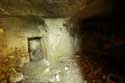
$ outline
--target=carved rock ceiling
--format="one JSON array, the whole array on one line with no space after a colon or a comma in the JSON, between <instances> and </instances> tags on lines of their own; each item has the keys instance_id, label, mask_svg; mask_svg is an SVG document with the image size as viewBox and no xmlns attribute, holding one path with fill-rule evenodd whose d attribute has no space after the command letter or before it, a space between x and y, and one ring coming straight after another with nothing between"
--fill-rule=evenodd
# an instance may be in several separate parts
<instances>
[{"instance_id":1,"label":"carved rock ceiling","mask_svg":"<svg viewBox=\"0 0 125 83\"><path fill-rule=\"evenodd\" d=\"M88 5L95 2L97 3L101 1L105 1L103 0L0 0L0 15L18 16L19 15L35 15L39 16L52 17L63 17L72 16L81 10L85 10L83 9L87 7L88 6L90 6Z\"/></svg>"}]
</instances>

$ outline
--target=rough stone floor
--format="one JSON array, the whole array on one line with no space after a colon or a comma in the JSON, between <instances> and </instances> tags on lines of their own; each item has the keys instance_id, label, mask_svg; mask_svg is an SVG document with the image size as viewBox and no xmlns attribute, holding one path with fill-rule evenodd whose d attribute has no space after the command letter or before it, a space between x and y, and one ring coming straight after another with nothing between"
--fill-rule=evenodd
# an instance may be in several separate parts
<instances>
[{"instance_id":1,"label":"rough stone floor","mask_svg":"<svg viewBox=\"0 0 125 83\"><path fill-rule=\"evenodd\" d=\"M74 59L65 57L61 57L55 64L49 64L49 62L44 59L40 61L30 63L25 66L21 71L21 73L22 71L26 79L21 83L88 83L84 80L84 76L82 75L81 74L80 69L78 65L75 61Z\"/></svg>"}]
</instances>

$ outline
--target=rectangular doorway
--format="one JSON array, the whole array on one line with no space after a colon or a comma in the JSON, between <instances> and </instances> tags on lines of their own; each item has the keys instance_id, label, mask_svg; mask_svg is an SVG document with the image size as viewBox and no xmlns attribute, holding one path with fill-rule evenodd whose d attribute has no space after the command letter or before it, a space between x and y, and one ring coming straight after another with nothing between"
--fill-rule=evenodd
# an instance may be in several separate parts
<instances>
[{"instance_id":1,"label":"rectangular doorway","mask_svg":"<svg viewBox=\"0 0 125 83\"><path fill-rule=\"evenodd\" d=\"M34 37L32 38L28 38L29 54L30 54L30 61L38 61L42 59L43 59L43 52L41 46L41 37Z\"/></svg>"}]
</instances>

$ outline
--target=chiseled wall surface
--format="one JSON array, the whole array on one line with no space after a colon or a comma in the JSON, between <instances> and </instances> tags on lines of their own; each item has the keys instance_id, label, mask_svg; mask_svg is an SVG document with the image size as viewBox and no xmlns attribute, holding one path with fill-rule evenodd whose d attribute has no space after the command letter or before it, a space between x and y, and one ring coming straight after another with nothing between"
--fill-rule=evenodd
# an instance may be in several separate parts
<instances>
[{"instance_id":1,"label":"chiseled wall surface","mask_svg":"<svg viewBox=\"0 0 125 83\"><path fill-rule=\"evenodd\" d=\"M78 40L70 35L70 33L67 28L69 28L63 25L67 22L67 19L65 18L58 18L54 19L56 18L50 18L52 19L46 18L48 19L44 19L46 24L47 24L47 30L48 30L45 36L46 45L47 49L47 53L49 61L52 61L50 62L55 63L59 61L60 58L61 60L61 57L66 57L70 56L68 57L72 56L75 51L75 49L73 49L78 47L75 47L79 45L76 45Z\"/></svg>"},{"instance_id":2,"label":"chiseled wall surface","mask_svg":"<svg viewBox=\"0 0 125 83\"><path fill-rule=\"evenodd\" d=\"M42 37L42 36L39 29L37 28L39 27L43 28L43 26L41 26L39 22L34 21L34 18L30 17L3 17L1 18L0 19L0 70L7 70L12 68L16 66L16 65L19 66L23 66L23 64L29 62L28 44L28 41L27 41L29 37Z\"/></svg>"},{"instance_id":3,"label":"chiseled wall surface","mask_svg":"<svg viewBox=\"0 0 125 83\"><path fill-rule=\"evenodd\" d=\"M77 40L73 40L75 39L70 35L69 31L67 31L67 29L64 25L64 24L66 21L66 19L58 19L54 18L48 19L50 18L45 18L44 20L47 26L47 32L43 35L44 28L39 19L32 17L3 17L1 18L0 19L0 66L3 70L7 69L7 70L12 68L15 67L15 64L19 66L19 65L23 65L25 63L29 62L28 44L27 39L30 37L43 37L44 39L44 46L45 48L43 49L46 53L45 54L50 62L52 63L56 63L60 58L61 57L67 57L71 55L75 52L73 47L74 47L76 43L77 46ZM44 49L46 48L46 50Z\"/></svg>"},{"instance_id":4,"label":"chiseled wall surface","mask_svg":"<svg viewBox=\"0 0 125 83\"><path fill-rule=\"evenodd\" d=\"M44 53L48 60L49 60L50 64L57 64L60 59L64 59L72 56L75 51L76 46L78 46L77 43L78 40L74 38L70 35L70 33L64 25L64 24L66 21L66 19L58 18L45 18L44 20L47 26L47 30L45 33L45 26L41 23L43 23L41 19L41 22L38 16L37 18L31 17L4 17L0 18L0 82L2 78L6 79L6 74L2 73L5 72L14 71L10 69L16 68L16 66L23 66L24 64L29 62L28 43L28 41L27 41L29 37L42 37L44 40L44 44L42 39L41 44L44 45L44 49L42 50L46 53ZM63 57L65 58L62 58Z\"/></svg>"}]
</instances>

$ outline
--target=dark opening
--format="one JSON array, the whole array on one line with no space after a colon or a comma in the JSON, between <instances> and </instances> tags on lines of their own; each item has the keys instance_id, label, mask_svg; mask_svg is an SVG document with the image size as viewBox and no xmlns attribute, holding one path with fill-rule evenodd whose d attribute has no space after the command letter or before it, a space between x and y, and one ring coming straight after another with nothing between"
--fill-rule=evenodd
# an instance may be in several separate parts
<instances>
[{"instance_id":1,"label":"dark opening","mask_svg":"<svg viewBox=\"0 0 125 83\"><path fill-rule=\"evenodd\" d=\"M43 52L41 46L41 37L34 37L32 38L28 38L29 54L30 54L30 61L38 61L42 59L43 57Z\"/></svg>"}]
</instances>

